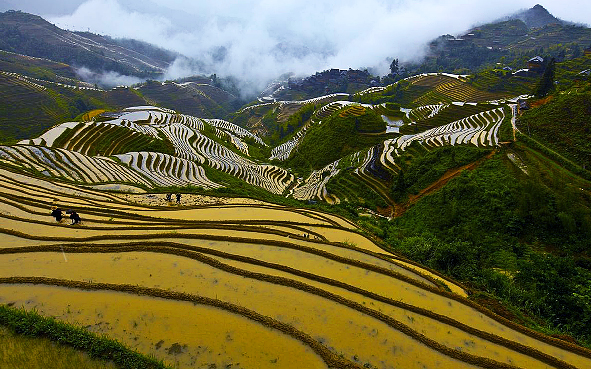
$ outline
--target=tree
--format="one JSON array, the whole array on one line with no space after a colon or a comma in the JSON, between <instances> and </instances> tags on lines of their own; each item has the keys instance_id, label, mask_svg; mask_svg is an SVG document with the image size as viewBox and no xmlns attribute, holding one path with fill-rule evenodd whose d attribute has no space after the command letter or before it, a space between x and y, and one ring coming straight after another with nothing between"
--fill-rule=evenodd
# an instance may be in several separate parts
<instances>
[{"instance_id":1,"label":"tree","mask_svg":"<svg viewBox=\"0 0 591 369\"><path fill-rule=\"evenodd\" d=\"M578 44L574 44L573 49L573 53L572 57L575 58L577 58L581 56L582 54L580 46Z\"/></svg>"},{"instance_id":2,"label":"tree","mask_svg":"<svg viewBox=\"0 0 591 369\"><path fill-rule=\"evenodd\" d=\"M547 65L541 78L537 85L535 90L534 95L539 98L544 97L554 89L555 65L555 60L556 59L552 58Z\"/></svg>"},{"instance_id":3,"label":"tree","mask_svg":"<svg viewBox=\"0 0 591 369\"><path fill-rule=\"evenodd\" d=\"M390 65L390 70L392 75L398 74L399 70L399 63L398 59L393 59L393 60Z\"/></svg>"},{"instance_id":4,"label":"tree","mask_svg":"<svg viewBox=\"0 0 591 369\"><path fill-rule=\"evenodd\" d=\"M404 171L400 170L396 180L393 184L391 191L392 198L396 201L401 201L406 193L408 186L404 177Z\"/></svg>"}]
</instances>

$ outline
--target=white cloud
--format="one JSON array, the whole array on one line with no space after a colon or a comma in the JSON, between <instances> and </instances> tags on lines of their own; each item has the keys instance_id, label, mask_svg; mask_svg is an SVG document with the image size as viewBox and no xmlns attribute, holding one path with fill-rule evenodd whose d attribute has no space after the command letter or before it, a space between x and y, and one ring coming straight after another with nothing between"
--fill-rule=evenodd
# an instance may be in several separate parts
<instances>
[{"instance_id":1,"label":"white cloud","mask_svg":"<svg viewBox=\"0 0 591 369\"><path fill-rule=\"evenodd\" d=\"M106 71L96 72L89 69L85 67L81 67L76 69L76 73L81 80L94 84L98 85L105 88L110 88L123 85L127 86L139 83L144 81L138 77L122 75L116 72L112 71Z\"/></svg>"},{"instance_id":2,"label":"white cloud","mask_svg":"<svg viewBox=\"0 0 591 369\"><path fill-rule=\"evenodd\" d=\"M522 9L532 7L536 2L524 0L498 0L493 2L469 0L319 0L312 2L297 0L285 0L280 2L272 0L186 1L178 0L88 0L69 15L50 18L58 26L70 29L85 30L117 37L135 38L155 44L201 61L206 68L205 73L216 73L221 76L233 75L249 85L259 85L285 72L308 74L331 67L344 68L379 67L383 73L386 67L384 60L389 57L396 57L402 60L411 60L422 57L426 42L442 34L458 34L477 24L493 20ZM552 13L566 20L583 21L591 18L591 5L572 0L550 0L545 4ZM196 68L181 60L174 64L168 76L179 76L184 72L193 72Z\"/></svg>"}]
</instances>

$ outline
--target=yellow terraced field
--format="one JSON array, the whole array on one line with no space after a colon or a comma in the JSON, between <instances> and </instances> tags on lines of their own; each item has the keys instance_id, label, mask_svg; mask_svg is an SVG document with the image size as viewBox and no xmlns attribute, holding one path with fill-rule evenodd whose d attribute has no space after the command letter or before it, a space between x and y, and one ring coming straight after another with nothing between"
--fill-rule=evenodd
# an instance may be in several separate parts
<instances>
[{"instance_id":1,"label":"yellow terraced field","mask_svg":"<svg viewBox=\"0 0 591 369\"><path fill-rule=\"evenodd\" d=\"M485 368L591 368L591 351L531 331L506 320L467 299L463 287L433 271L385 251L358 231L355 225L334 215L256 202L189 198L180 206L171 206L160 199L141 195L118 196L98 190L53 182L0 169L0 302L37 311L117 339L131 347L180 368ZM69 220L58 223L49 214L53 205L80 212L83 224L71 226Z\"/></svg>"}]
</instances>

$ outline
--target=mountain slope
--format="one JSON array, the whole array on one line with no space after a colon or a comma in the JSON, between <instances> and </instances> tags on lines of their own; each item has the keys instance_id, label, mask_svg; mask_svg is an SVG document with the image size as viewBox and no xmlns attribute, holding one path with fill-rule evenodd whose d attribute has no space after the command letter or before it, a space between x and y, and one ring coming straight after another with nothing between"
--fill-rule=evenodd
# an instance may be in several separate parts
<instances>
[{"instance_id":1,"label":"mountain slope","mask_svg":"<svg viewBox=\"0 0 591 369\"><path fill-rule=\"evenodd\" d=\"M521 131L526 132L536 139L546 143L550 147L562 155L578 164L587 168L591 168L591 91L573 92L556 96L547 103L527 111L520 117L518 126Z\"/></svg>"},{"instance_id":2,"label":"mountain slope","mask_svg":"<svg viewBox=\"0 0 591 369\"><path fill-rule=\"evenodd\" d=\"M82 85L81 86L65 84L60 82L50 82L28 78L18 74L0 71L0 95L2 102L0 106L0 140L9 141L38 135L48 128L58 123L71 120L85 112L95 109L115 109L129 106L146 104L145 100L128 88L119 88L111 90L102 90Z\"/></svg>"},{"instance_id":3,"label":"mountain slope","mask_svg":"<svg viewBox=\"0 0 591 369\"><path fill-rule=\"evenodd\" d=\"M534 7L519 12L509 17L509 19L518 19L524 22L528 28L541 28L550 24L565 24L567 23L555 17L551 14L540 4L536 4Z\"/></svg>"},{"instance_id":4,"label":"mountain slope","mask_svg":"<svg viewBox=\"0 0 591 369\"><path fill-rule=\"evenodd\" d=\"M63 30L51 24L39 16L16 11L8 11L0 14L0 49L22 54L43 58L100 71L114 71L124 75L132 75L144 77L155 76L161 73L177 57L173 53L136 41L116 41L107 37L86 33L75 33Z\"/></svg>"},{"instance_id":5,"label":"mountain slope","mask_svg":"<svg viewBox=\"0 0 591 369\"><path fill-rule=\"evenodd\" d=\"M494 66L502 58L504 65L517 69L524 68L524 63L530 58L536 55L549 55L561 61L569 57L578 57L591 43L591 28L562 21L556 18L539 4L531 9L523 11L504 19L475 27L458 36L450 35L443 35L429 43L429 53L422 63L408 65L410 69L416 73L438 70L453 73L459 72L464 73L477 71L485 67Z\"/></svg>"}]
</instances>

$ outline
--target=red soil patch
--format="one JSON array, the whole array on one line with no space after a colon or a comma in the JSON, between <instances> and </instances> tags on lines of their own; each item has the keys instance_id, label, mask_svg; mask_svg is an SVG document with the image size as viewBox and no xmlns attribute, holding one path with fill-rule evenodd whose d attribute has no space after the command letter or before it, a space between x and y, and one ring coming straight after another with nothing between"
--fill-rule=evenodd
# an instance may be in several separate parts
<instances>
[{"instance_id":1,"label":"red soil patch","mask_svg":"<svg viewBox=\"0 0 591 369\"><path fill-rule=\"evenodd\" d=\"M548 103L549 102L554 98L552 97L554 96L550 95L546 97L535 101L530 104L531 109L532 108L536 108L543 105Z\"/></svg>"}]
</instances>

